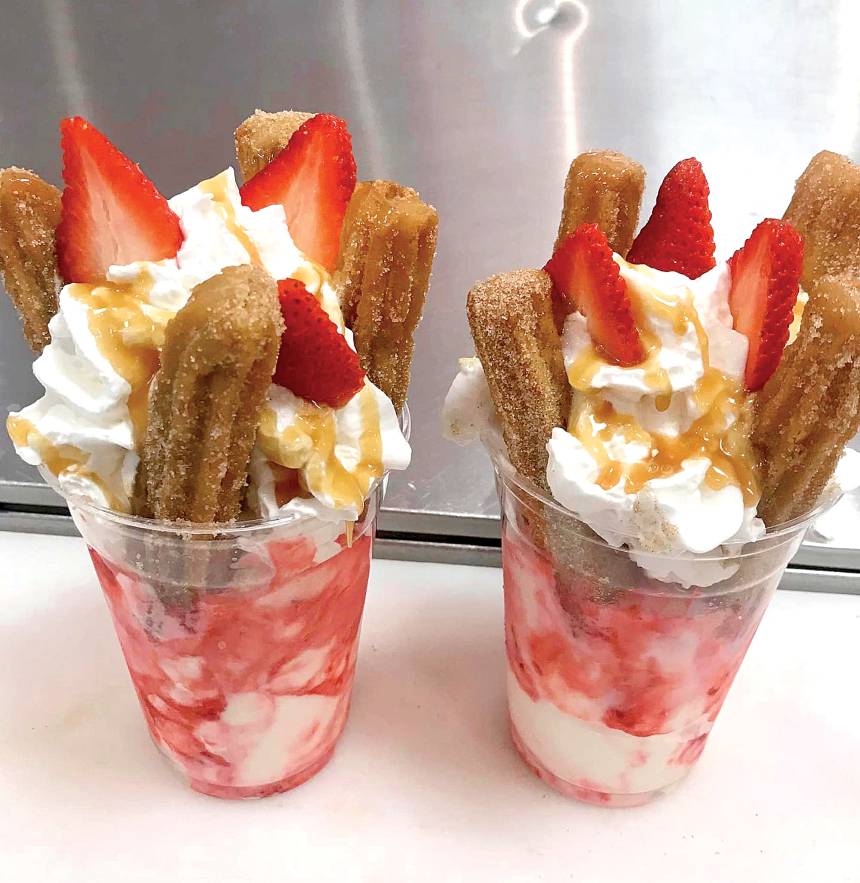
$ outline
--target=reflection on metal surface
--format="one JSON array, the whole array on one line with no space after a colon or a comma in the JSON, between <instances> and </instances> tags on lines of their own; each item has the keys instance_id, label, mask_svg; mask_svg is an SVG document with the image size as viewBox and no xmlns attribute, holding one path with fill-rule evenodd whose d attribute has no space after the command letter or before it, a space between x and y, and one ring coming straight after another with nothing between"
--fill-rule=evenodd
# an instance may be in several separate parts
<instances>
[{"instance_id":1,"label":"reflection on metal surface","mask_svg":"<svg viewBox=\"0 0 860 883\"><path fill-rule=\"evenodd\" d=\"M91 116L91 105L87 94L78 59L78 48L70 14L69 3L64 0L42 0L42 4L53 56L58 85L65 97L69 114L75 114L87 117Z\"/></svg>"},{"instance_id":2,"label":"reflection on metal surface","mask_svg":"<svg viewBox=\"0 0 860 883\"><path fill-rule=\"evenodd\" d=\"M140 164L166 194L177 192L233 163L232 129L255 108L327 110L350 120L361 178L390 177L415 187L440 211L439 249L425 319L417 335L412 388L414 462L407 474L391 478L386 529L461 536L465 527L486 539L498 510L490 465L480 448L460 449L441 439L438 414L458 357L473 353L463 310L466 292L476 280L510 268L543 265L555 237L568 164L578 149L613 148L631 155L648 169L644 213L649 211L662 176L680 157L697 155L708 173L719 257L729 255L762 217L782 215L795 180L813 153L825 147L860 158L860 55L853 46L860 27L860 4L856 0L698 3L677 0L638 4L623 0L447 0L344 0L325 3L287 3L280 0L167 0L106 4L101 0L46 0L6 5L0 39L0 165L28 165L56 183L59 179L57 120L70 112L88 115ZM33 400L40 391L30 372L31 358L10 305L0 296L0 412ZM57 501L0 435L0 482L0 501L50 504ZM860 515L855 501L840 530L809 549L844 566L847 557L860 569Z\"/></svg>"},{"instance_id":3,"label":"reflection on metal surface","mask_svg":"<svg viewBox=\"0 0 860 883\"><path fill-rule=\"evenodd\" d=\"M355 88L357 109L362 118L363 129L367 133L365 148L370 167L366 177L371 179L385 175L385 159L387 152L384 134L376 108L368 77L358 9L358 0L343 0L343 24L345 35L346 58L351 69L351 81Z\"/></svg>"},{"instance_id":4,"label":"reflection on metal surface","mask_svg":"<svg viewBox=\"0 0 860 883\"><path fill-rule=\"evenodd\" d=\"M559 81L562 98L566 153L572 157L579 153L576 110L576 82L574 64L574 46L588 26L589 14L586 5L580 0L517 0L514 11L515 27L525 42L557 23L566 13L572 16L572 22L561 21L561 26L569 29L563 40L559 50L560 64L560 77ZM521 51L522 45L514 53Z\"/></svg>"},{"instance_id":5,"label":"reflection on metal surface","mask_svg":"<svg viewBox=\"0 0 860 883\"><path fill-rule=\"evenodd\" d=\"M857 50L857 37L860 32L860 4L855 0L839 0L836 12L839 24L836 33L836 41L835 52L838 58L837 71L831 106L832 124L830 139L833 144L839 145L838 149L848 153L855 147L860 127L860 54Z\"/></svg>"}]
</instances>

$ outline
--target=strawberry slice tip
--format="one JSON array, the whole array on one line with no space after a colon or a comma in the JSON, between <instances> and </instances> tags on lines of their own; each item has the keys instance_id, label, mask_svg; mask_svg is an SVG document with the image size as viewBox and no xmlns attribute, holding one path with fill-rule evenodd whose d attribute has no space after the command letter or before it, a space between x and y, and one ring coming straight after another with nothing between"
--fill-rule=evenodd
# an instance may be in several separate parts
<instances>
[{"instance_id":1,"label":"strawberry slice tip","mask_svg":"<svg viewBox=\"0 0 860 883\"><path fill-rule=\"evenodd\" d=\"M697 278L715 266L714 254L715 246L708 199L709 187L701 165L696 158L688 158L677 163L667 174L660 187L652 214L635 239L627 255L629 263L644 264L657 270L678 272L692 279Z\"/></svg>"},{"instance_id":2,"label":"strawberry slice tip","mask_svg":"<svg viewBox=\"0 0 860 883\"><path fill-rule=\"evenodd\" d=\"M323 309L319 302L300 281L290 278L278 282L279 301L285 325L273 382L285 387L301 398L336 408L343 406L362 388L365 377L358 356Z\"/></svg>"},{"instance_id":3,"label":"strawberry slice tip","mask_svg":"<svg viewBox=\"0 0 860 883\"><path fill-rule=\"evenodd\" d=\"M289 231L298 248L307 256L329 270L334 269L339 251L340 235L347 206L355 188L356 170L350 134L344 121L330 114L318 114L307 120L292 136L284 149L240 190L243 204L255 211L276 203L283 206Z\"/></svg>"},{"instance_id":4,"label":"strawberry slice tip","mask_svg":"<svg viewBox=\"0 0 860 883\"><path fill-rule=\"evenodd\" d=\"M544 268L552 279L554 287L554 310L557 322L560 313L577 310L585 316L589 333L598 349L610 360L624 366L632 366L644 360L645 354L626 287L605 236L596 224L583 224L565 239Z\"/></svg>"},{"instance_id":5,"label":"strawberry slice tip","mask_svg":"<svg viewBox=\"0 0 860 883\"><path fill-rule=\"evenodd\" d=\"M761 389L779 365L788 337L798 292L803 259L803 239L789 222L766 218L755 229L744 245L730 258L731 282L729 302L734 328L746 336L749 343L744 380L745 387L751 392Z\"/></svg>"},{"instance_id":6,"label":"strawberry slice tip","mask_svg":"<svg viewBox=\"0 0 860 883\"><path fill-rule=\"evenodd\" d=\"M98 283L105 280L109 266L128 264L135 261L155 261L175 257L183 238L179 219L147 176L91 124L81 117L66 118L60 124L64 188L62 195L60 220L56 232L56 243L59 272L66 282Z\"/></svg>"}]
</instances>

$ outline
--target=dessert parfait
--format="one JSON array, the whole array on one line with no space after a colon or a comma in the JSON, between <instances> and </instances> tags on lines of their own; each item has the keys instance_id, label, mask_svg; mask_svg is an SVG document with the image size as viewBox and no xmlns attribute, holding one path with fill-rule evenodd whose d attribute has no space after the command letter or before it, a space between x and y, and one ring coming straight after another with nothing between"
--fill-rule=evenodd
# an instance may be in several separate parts
<instances>
[{"instance_id":1,"label":"dessert parfait","mask_svg":"<svg viewBox=\"0 0 860 883\"><path fill-rule=\"evenodd\" d=\"M66 498L94 562L152 738L197 790L223 797L257 797L295 787L325 765L346 722L377 509L386 472L409 465L407 390L415 329L422 311L435 248L437 217L413 190L389 181L357 182L347 125L329 114L257 112L237 129L236 142L243 185L229 168L166 201L147 177L90 123L78 117L62 121L63 192L26 170L0 170L0 271L37 358L32 370L45 389L44 397L8 417L7 428L18 453Z\"/></svg>"},{"instance_id":2,"label":"dessert parfait","mask_svg":"<svg viewBox=\"0 0 860 883\"><path fill-rule=\"evenodd\" d=\"M802 175L783 219L764 219L727 261L716 261L705 174L696 159L682 160L665 176L648 222L636 233L645 174L641 165L616 152L589 152L574 159L566 180L563 214L554 252L544 268L501 273L473 286L466 307L478 358L464 359L444 405L447 433L458 442L482 439L492 456L501 498L509 709L513 739L523 759L540 777L566 794L605 805L639 805L678 782L698 758L762 615L811 519L838 494L837 470L860 418L860 168L834 153L819 152Z\"/></svg>"}]
</instances>

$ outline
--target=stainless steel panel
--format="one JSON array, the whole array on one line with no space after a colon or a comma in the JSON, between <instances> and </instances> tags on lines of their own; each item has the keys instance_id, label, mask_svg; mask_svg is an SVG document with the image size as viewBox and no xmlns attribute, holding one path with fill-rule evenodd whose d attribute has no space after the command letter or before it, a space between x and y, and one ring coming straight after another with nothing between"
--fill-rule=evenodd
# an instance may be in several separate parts
<instances>
[{"instance_id":1,"label":"stainless steel panel","mask_svg":"<svg viewBox=\"0 0 860 883\"><path fill-rule=\"evenodd\" d=\"M429 3L416 0L349 0L311 3L270 0L124 3L44 1L6 4L0 42L0 164L24 164L58 180L56 120L69 113L85 113L135 158L166 193L173 193L233 162L231 130L253 107L326 109L350 120L361 177L391 176L417 187L441 212L439 249L427 316L419 332L412 391L414 465L407 474L392 478L385 524L420 534L491 535L497 508L489 465L480 449L456 449L440 439L438 414L458 356L472 352L463 312L465 292L474 280L508 267L543 264L554 237L566 167L577 150L611 146L633 155L649 169L648 205L664 172L678 159L695 153L708 171L719 255L731 253L761 216L782 214L795 178L815 151L825 146L860 159L860 57L853 40L860 31L860 5L852 0L726 0L718 5L669 0L632 3L627 0L473 0ZM0 305L0 408L28 402L39 393L12 311L4 301ZM856 501L847 503L827 547L860 548ZM0 433L0 480L32 483L34 474L11 454L5 434ZM12 484L0 489L0 499L47 501L46 492ZM860 568L860 556L843 551L840 562Z\"/></svg>"}]
</instances>

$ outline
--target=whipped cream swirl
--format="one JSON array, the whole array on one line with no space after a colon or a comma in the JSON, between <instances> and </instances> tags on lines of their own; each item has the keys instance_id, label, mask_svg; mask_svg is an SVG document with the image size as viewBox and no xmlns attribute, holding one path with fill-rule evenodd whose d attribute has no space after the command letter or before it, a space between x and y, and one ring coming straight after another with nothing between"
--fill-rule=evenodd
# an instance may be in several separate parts
<instances>
[{"instance_id":1,"label":"whipped cream swirl","mask_svg":"<svg viewBox=\"0 0 860 883\"><path fill-rule=\"evenodd\" d=\"M104 285L67 284L59 294L59 310L50 323L51 341L34 364L34 374L46 389L43 398L9 417L7 426L19 456L40 468L63 496L80 496L102 506L128 512L145 424L149 384L157 366L167 324L186 303L194 287L229 266L258 263L275 279L300 278L352 344L326 272L303 255L290 237L283 208L277 204L255 212L242 205L232 168L172 198L168 203L180 220L185 239L175 259L110 267ZM253 457L250 502L265 517L286 513L309 514L335 522L356 520L372 484L390 470L407 468L411 449L402 434L391 401L367 380L364 389L342 408L334 409L301 401L280 386L272 386ZM315 444L329 445L324 456L315 454Z\"/></svg>"},{"instance_id":2,"label":"whipped cream swirl","mask_svg":"<svg viewBox=\"0 0 860 883\"><path fill-rule=\"evenodd\" d=\"M563 355L574 396L568 427L555 429L548 443L547 481L554 497L613 546L628 545L633 558L655 578L705 586L731 575L721 560L721 545L752 540L764 534L764 523L755 516L758 495L747 450L746 399L742 386L748 344L744 335L733 330L728 301L730 278L727 264L720 264L697 280L628 263L616 256L648 355L642 364L626 368L603 359L594 347L583 315L569 314L562 333ZM444 418L447 436L463 444L477 437L498 452L499 427L480 362L465 359L446 399Z\"/></svg>"}]
</instances>

